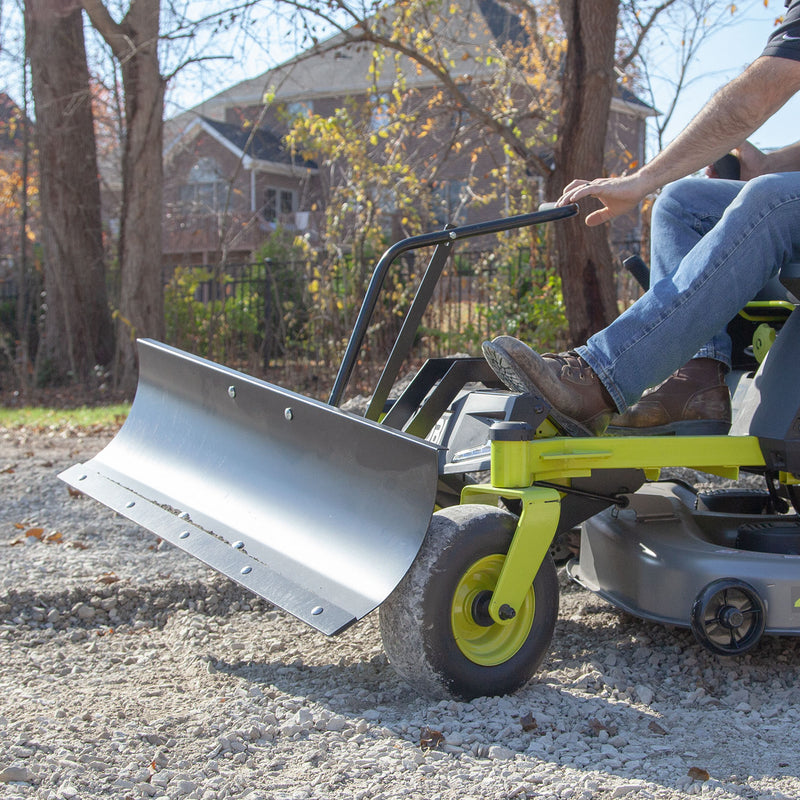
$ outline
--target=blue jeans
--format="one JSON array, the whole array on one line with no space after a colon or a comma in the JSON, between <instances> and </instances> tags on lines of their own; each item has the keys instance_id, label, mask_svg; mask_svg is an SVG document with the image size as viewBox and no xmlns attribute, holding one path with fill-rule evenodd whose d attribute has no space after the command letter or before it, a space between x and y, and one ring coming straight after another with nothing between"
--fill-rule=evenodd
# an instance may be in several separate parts
<instances>
[{"instance_id":1,"label":"blue jeans","mask_svg":"<svg viewBox=\"0 0 800 800\"><path fill-rule=\"evenodd\" d=\"M652 217L650 289L610 325L577 350L600 378L621 412L637 401L644 390L661 382L694 356L715 358L730 367L731 343L725 331L728 322L749 302L784 263L800 258L800 172L764 175L747 182L700 178L687 178L667 186L656 201Z\"/></svg>"}]
</instances>

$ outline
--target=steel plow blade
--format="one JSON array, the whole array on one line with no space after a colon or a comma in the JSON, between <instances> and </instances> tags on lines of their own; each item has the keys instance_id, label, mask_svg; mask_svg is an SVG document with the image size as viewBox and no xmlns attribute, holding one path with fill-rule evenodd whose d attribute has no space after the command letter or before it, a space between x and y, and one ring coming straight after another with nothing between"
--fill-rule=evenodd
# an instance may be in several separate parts
<instances>
[{"instance_id":1,"label":"steel plow blade","mask_svg":"<svg viewBox=\"0 0 800 800\"><path fill-rule=\"evenodd\" d=\"M69 468L59 476L69 484L177 546L326 634L338 633L382 603L407 571L422 544L434 506L438 471L438 448L434 445L157 342L139 340L140 377L129 417L115 438L93 460Z\"/></svg>"}]
</instances>

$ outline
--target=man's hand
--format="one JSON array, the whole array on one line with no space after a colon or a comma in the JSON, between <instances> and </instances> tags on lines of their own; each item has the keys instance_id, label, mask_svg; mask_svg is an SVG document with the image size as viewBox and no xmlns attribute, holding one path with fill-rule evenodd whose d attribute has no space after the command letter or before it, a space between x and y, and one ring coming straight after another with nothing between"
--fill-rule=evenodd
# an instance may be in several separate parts
<instances>
[{"instance_id":1,"label":"man's hand","mask_svg":"<svg viewBox=\"0 0 800 800\"><path fill-rule=\"evenodd\" d=\"M672 181L691 175L723 155L751 135L791 97L800 90L800 61L762 55L740 75L717 92L670 145L632 175L619 178L574 181L567 186L558 202L562 205L595 196L603 206L586 217L587 225L599 225L631 210L646 196ZM800 142L768 156L769 172L800 169ZM760 154L751 145L739 144L742 159L742 179L747 179L765 171Z\"/></svg>"},{"instance_id":2,"label":"man's hand","mask_svg":"<svg viewBox=\"0 0 800 800\"><path fill-rule=\"evenodd\" d=\"M631 176L596 179L592 181L574 180L565 188L557 204L560 206L579 201L586 197L596 197L603 207L589 214L585 220L587 225L594 226L604 223L635 208L638 204L651 190L637 173Z\"/></svg>"}]
</instances>

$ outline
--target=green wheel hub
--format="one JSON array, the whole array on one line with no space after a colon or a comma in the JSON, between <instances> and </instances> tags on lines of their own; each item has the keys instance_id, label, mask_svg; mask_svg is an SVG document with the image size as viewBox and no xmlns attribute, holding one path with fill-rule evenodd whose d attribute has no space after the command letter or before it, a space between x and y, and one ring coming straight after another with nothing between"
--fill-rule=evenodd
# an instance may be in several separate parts
<instances>
[{"instance_id":1,"label":"green wheel hub","mask_svg":"<svg viewBox=\"0 0 800 800\"><path fill-rule=\"evenodd\" d=\"M480 606L487 594L492 592L498 580L505 558L504 554L492 554L479 559L463 574L455 589L451 609L451 626L454 638L459 649L470 661L485 667L497 666L509 660L518 652L530 634L535 614L535 601L533 585L528 591L514 618L504 623L486 624L487 620L476 620L475 610Z\"/></svg>"}]
</instances>

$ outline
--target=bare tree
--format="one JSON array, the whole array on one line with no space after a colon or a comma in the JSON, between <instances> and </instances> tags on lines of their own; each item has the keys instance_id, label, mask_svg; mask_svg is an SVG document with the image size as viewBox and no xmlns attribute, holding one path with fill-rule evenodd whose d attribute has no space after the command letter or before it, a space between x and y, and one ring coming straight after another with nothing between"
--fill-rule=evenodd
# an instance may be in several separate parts
<instances>
[{"instance_id":1,"label":"bare tree","mask_svg":"<svg viewBox=\"0 0 800 800\"><path fill-rule=\"evenodd\" d=\"M160 71L158 51L160 11L160 0L133 0L120 21L116 21L101 0L83 0L82 4L92 24L109 46L120 66L125 100L125 131L122 159L122 193L119 253L121 277L117 332L116 381L121 388L130 391L136 380L135 338L141 336L163 338L164 328L163 285L161 270L162 248L162 161L163 115L165 81Z\"/></svg>"},{"instance_id":2,"label":"bare tree","mask_svg":"<svg viewBox=\"0 0 800 800\"><path fill-rule=\"evenodd\" d=\"M113 333L105 286L99 188L88 73L84 44L82 14L77 0L25 0L25 19L28 56L30 60L39 158L40 190L45 258L46 315L42 340L37 357L40 373L44 379L87 378L94 366L109 364L113 354Z\"/></svg>"},{"instance_id":3,"label":"bare tree","mask_svg":"<svg viewBox=\"0 0 800 800\"><path fill-rule=\"evenodd\" d=\"M560 11L568 42L561 82L561 105L555 149L555 167L548 181L549 196L556 197L570 180L579 176L593 177L602 174L605 160L606 131L615 84L614 58L619 0L560 0ZM587 228L576 218L553 228L571 340L581 343L617 316L616 295L613 278L614 264L605 228Z\"/></svg>"},{"instance_id":4,"label":"bare tree","mask_svg":"<svg viewBox=\"0 0 800 800\"><path fill-rule=\"evenodd\" d=\"M447 16L446 6L403 0L378 14L374 6L343 0L279 0L294 10L296 23L318 50L366 43L398 53L431 75L458 114L500 144L528 175L545 177L550 198L558 195L565 184L575 177L593 178L603 174L607 123L617 80L627 68L639 76L646 74L643 60L644 46L667 13L679 14L687 30L696 32L682 62L687 65L695 56L710 14L732 13L733 4L719 0L508 0L501 6L516 17L524 35L489 54L501 80L487 84L485 74L480 83L463 80L463 65L451 57L452 44L431 33L436 17ZM614 263L604 228L588 230L577 221L558 226L555 249L573 342L581 342L618 315L613 281ZM538 95L555 81L561 90L556 109L542 103ZM542 150L551 145L553 128L557 130L554 171L542 158ZM335 38L321 42L320 30L337 32ZM618 36L621 14L627 25L624 36ZM397 22L387 24L393 13Z\"/></svg>"},{"instance_id":5,"label":"bare tree","mask_svg":"<svg viewBox=\"0 0 800 800\"><path fill-rule=\"evenodd\" d=\"M625 0L621 3L619 68L632 76L640 90L655 105L656 83L668 87L667 99L654 121L656 148L661 149L665 144L665 133L682 98L683 93L692 83L691 70L701 50L711 37L720 33L747 14L750 9L767 4L761 0L752 0L742 3L723 2L719 0ZM659 45L665 51L656 51Z\"/></svg>"}]
</instances>

